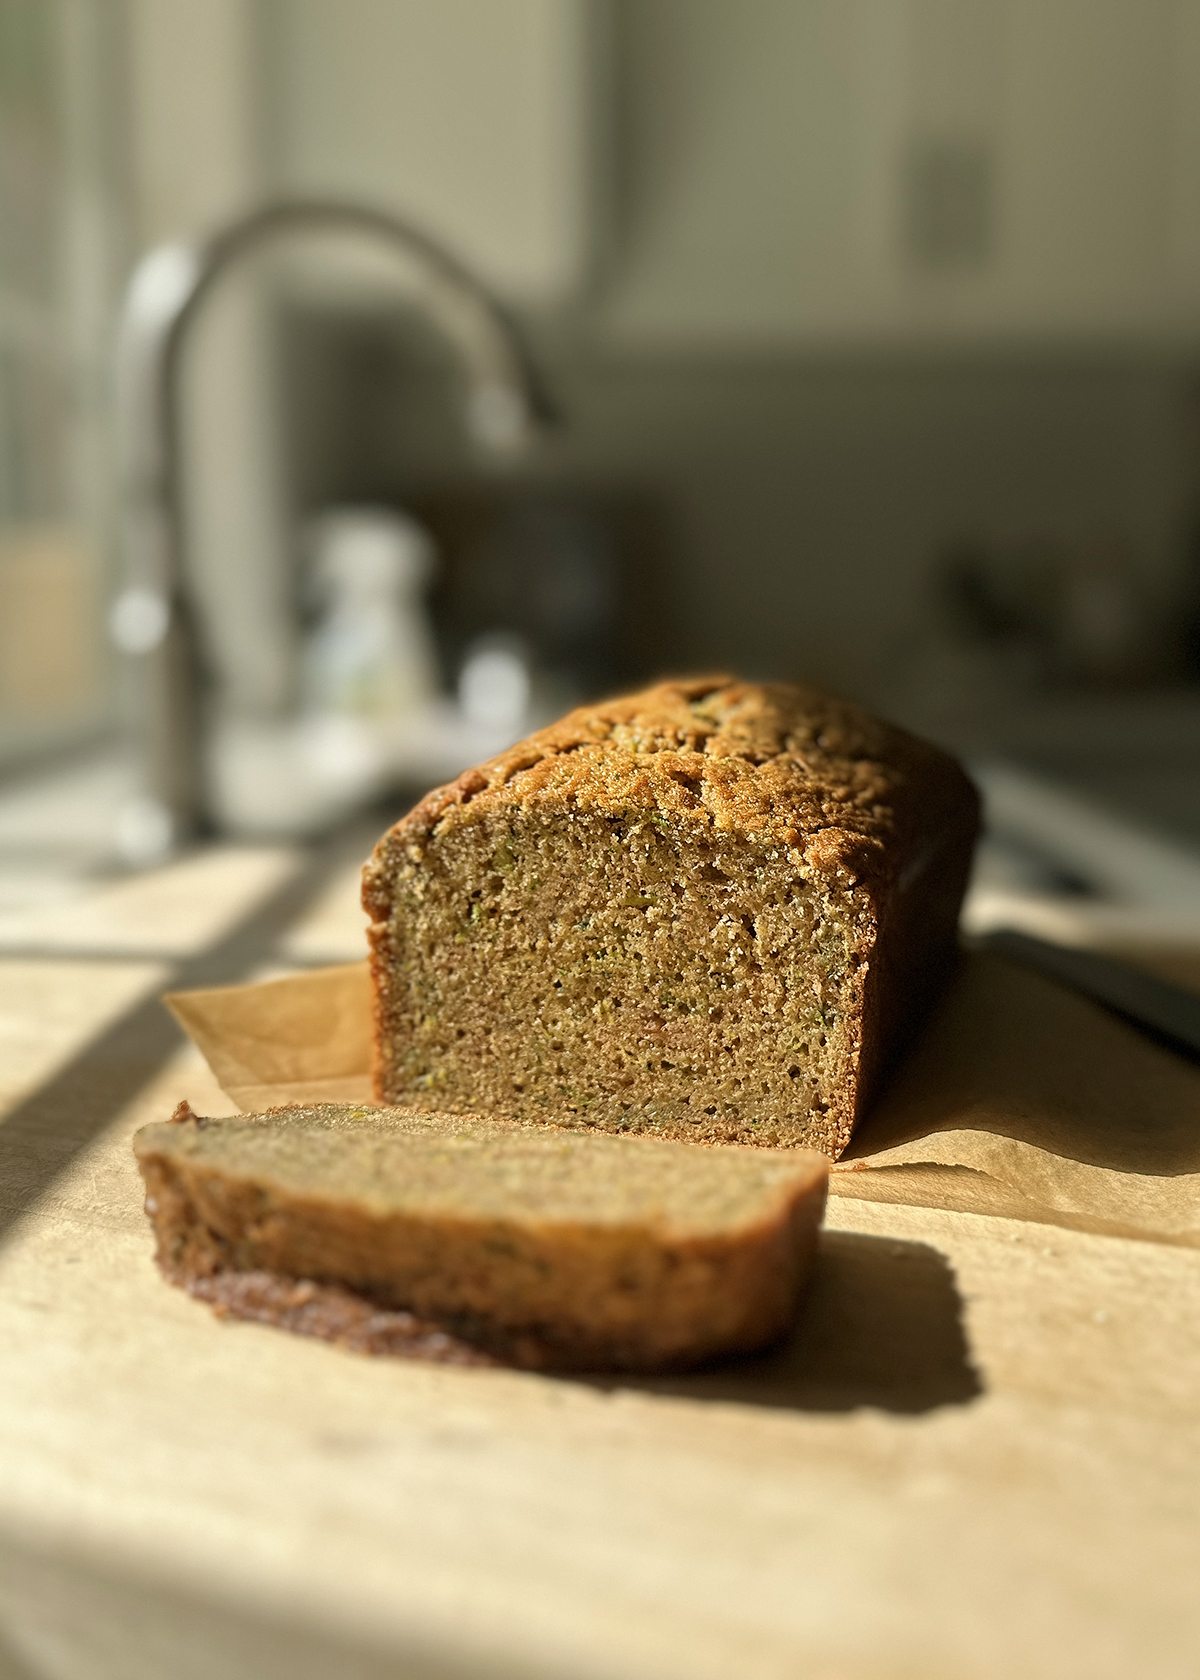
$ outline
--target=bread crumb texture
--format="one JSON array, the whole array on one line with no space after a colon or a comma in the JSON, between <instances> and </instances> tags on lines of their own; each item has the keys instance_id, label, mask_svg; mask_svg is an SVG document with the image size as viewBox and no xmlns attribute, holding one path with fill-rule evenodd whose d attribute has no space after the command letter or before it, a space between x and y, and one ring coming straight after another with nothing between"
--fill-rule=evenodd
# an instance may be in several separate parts
<instances>
[{"instance_id":1,"label":"bread crumb texture","mask_svg":"<svg viewBox=\"0 0 1200 1680\"><path fill-rule=\"evenodd\" d=\"M382 839L364 873L376 1008L376 1092L381 1101L689 1140L844 1149L883 1072L940 987L954 958L957 918L978 823L978 796L953 758L851 705L798 685L745 683L722 676L677 681L575 712L426 798Z\"/></svg>"},{"instance_id":2,"label":"bread crumb texture","mask_svg":"<svg viewBox=\"0 0 1200 1680\"><path fill-rule=\"evenodd\" d=\"M826 1193L825 1157L749 1149L695 1150L679 1144L409 1110L333 1106L283 1109L260 1115L207 1120L180 1109L174 1122L143 1128L134 1140L164 1273L225 1312L280 1325L358 1348L468 1363L497 1359L534 1368L663 1369L768 1344L788 1327L810 1262Z\"/></svg>"}]
</instances>

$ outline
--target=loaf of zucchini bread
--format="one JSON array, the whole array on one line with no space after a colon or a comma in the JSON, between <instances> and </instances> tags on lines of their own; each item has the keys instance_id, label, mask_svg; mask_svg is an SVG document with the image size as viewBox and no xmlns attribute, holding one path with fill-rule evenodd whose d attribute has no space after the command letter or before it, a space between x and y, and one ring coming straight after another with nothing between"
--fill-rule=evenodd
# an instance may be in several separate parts
<instances>
[{"instance_id":1,"label":"loaf of zucchini bread","mask_svg":"<svg viewBox=\"0 0 1200 1680\"><path fill-rule=\"evenodd\" d=\"M955 954L957 920L978 825L978 796L960 766L943 752L849 704L800 685L743 683L723 676L667 682L630 696L582 708L426 798L382 838L364 872L376 1014L376 1097L384 1102L690 1140L812 1147L837 1157L889 1064L943 983Z\"/></svg>"}]
</instances>

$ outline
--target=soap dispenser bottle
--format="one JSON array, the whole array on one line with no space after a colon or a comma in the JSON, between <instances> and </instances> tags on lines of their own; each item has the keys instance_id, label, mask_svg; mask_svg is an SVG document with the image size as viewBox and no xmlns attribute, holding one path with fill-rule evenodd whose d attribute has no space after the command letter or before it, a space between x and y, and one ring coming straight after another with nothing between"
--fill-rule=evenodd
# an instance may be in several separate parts
<instances>
[{"instance_id":1,"label":"soap dispenser bottle","mask_svg":"<svg viewBox=\"0 0 1200 1680\"><path fill-rule=\"evenodd\" d=\"M321 614L306 643L303 661L304 709L310 718L357 718L386 728L425 708L435 699L439 684L434 639L423 597L435 571L433 539L417 521L395 510L369 507L344 507L329 510L315 521L312 576Z\"/></svg>"}]
</instances>

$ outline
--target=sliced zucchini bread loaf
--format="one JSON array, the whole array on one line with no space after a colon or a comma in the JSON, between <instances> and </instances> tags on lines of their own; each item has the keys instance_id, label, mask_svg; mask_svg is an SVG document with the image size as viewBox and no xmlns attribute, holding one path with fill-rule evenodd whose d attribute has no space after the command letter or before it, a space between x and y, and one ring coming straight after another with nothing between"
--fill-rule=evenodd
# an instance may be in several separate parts
<instances>
[{"instance_id":1,"label":"sliced zucchini bread loaf","mask_svg":"<svg viewBox=\"0 0 1200 1680\"><path fill-rule=\"evenodd\" d=\"M913 1029L948 974L979 815L976 791L953 758L853 706L804 687L704 678L662 684L638 694L579 710L425 799L381 840L364 874L376 1008L377 1096L381 1101L697 1141L813 1146L834 1157L844 1149L889 1060Z\"/></svg>"}]
</instances>

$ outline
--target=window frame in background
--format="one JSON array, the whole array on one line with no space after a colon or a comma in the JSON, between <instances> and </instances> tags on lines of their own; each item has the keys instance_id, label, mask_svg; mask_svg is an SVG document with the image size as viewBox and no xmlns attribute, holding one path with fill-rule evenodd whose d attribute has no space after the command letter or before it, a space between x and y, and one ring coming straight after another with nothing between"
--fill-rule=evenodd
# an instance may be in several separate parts
<instances>
[{"instance_id":1,"label":"window frame in background","mask_svg":"<svg viewBox=\"0 0 1200 1680\"><path fill-rule=\"evenodd\" d=\"M128 263L128 196L122 88L125 15L121 0L0 0L0 217L11 231L7 251L0 246L0 776L102 738L114 725L114 682L104 623L115 552L115 490L110 429L112 341L120 284Z\"/></svg>"}]
</instances>

